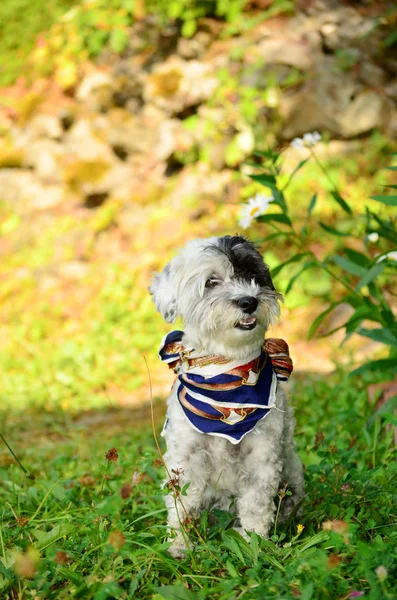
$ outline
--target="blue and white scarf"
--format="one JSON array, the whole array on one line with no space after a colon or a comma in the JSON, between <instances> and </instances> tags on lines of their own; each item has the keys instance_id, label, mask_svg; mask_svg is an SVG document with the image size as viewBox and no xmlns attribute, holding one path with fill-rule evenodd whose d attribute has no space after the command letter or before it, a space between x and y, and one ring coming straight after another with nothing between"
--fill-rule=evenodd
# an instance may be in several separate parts
<instances>
[{"instance_id":1,"label":"blue and white scarf","mask_svg":"<svg viewBox=\"0 0 397 600\"><path fill-rule=\"evenodd\" d=\"M186 417L194 429L202 433L227 438L232 444L238 444L255 426L262 419L275 407L278 381L286 381L291 373L293 368L287 343L280 339L266 339L260 355L246 364L220 356L206 354L185 346L182 342L183 331L173 331L164 338L159 351L159 358L177 373L178 386L177 396Z\"/></svg>"}]
</instances>

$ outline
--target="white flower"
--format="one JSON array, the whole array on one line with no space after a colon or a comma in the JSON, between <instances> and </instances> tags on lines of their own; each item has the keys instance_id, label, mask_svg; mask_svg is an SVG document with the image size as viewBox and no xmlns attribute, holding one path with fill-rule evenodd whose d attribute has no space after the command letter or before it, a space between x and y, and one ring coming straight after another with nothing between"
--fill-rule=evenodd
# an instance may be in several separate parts
<instances>
[{"instance_id":1,"label":"white flower","mask_svg":"<svg viewBox=\"0 0 397 600\"><path fill-rule=\"evenodd\" d=\"M379 237L379 234L377 232L373 232L369 234L368 233L367 240L374 243L378 241Z\"/></svg>"},{"instance_id":2,"label":"white flower","mask_svg":"<svg viewBox=\"0 0 397 600\"><path fill-rule=\"evenodd\" d=\"M304 148L304 143L303 139L299 138L295 138L291 141L290 146L294 148L300 149Z\"/></svg>"},{"instance_id":3,"label":"white flower","mask_svg":"<svg viewBox=\"0 0 397 600\"><path fill-rule=\"evenodd\" d=\"M270 203L274 200L273 196L267 196L258 193L252 198L248 198L248 203L243 205L240 211L239 218L239 224L243 229L247 229L251 224L254 219L264 214L268 208Z\"/></svg>"},{"instance_id":4,"label":"white flower","mask_svg":"<svg viewBox=\"0 0 397 600\"><path fill-rule=\"evenodd\" d=\"M290 144L291 147L301 149L305 147L310 148L312 147L321 140L321 135L317 131L310 133L305 133L302 138L294 138Z\"/></svg>"},{"instance_id":5,"label":"white flower","mask_svg":"<svg viewBox=\"0 0 397 600\"><path fill-rule=\"evenodd\" d=\"M375 570L379 580L382 582L388 577L388 572L387 568L382 565L379 565Z\"/></svg>"},{"instance_id":6,"label":"white flower","mask_svg":"<svg viewBox=\"0 0 397 600\"><path fill-rule=\"evenodd\" d=\"M383 255L378 258L377 263L378 263L386 259L392 260L397 262L397 251L392 251L388 253Z\"/></svg>"},{"instance_id":7,"label":"white flower","mask_svg":"<svg viewBox=\"0 0 397 600\"><path fill-rule=\"evenodd\" d=\"M321 135L316 131L312 133L305 133L303 137L304 143L306 147L311 147L313 146L321 140Z\"/></svg>"}]
</instances>

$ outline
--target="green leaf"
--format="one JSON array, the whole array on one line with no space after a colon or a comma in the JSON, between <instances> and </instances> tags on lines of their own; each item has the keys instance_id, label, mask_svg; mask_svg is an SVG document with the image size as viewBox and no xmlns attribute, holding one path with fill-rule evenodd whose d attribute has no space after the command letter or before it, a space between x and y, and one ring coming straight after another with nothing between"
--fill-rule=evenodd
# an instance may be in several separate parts
<instances>
[{"instance_id":1,"label":"green leaf","mask_svg":"<svg viewBox=\"0 0 397 600\"><path fill-rule=\"evenodd\" d=\"M366 428L369 429L371 428L377 418L386 413L393 413L397 407L397 395L394 395L387 400L368 420L366 424Z\"/></svg>"},{"instance_id":2,"label":"green leaf","mask_svg":"<svg viewBox=\"0 0 397 600\"><path fill-rule=\"evenodd\" d=\"M106 582L100 584L99 589L94 593L93 600L107 600L110 598L118 598L122 596L123 592L122 588L115 582Z\"/></svg>"},{"instance_id":3,"label":"green leaf","mask_svg":"<svg viewBox=\"0 0 397 600\"><path fill-rule=\"evenodd\" d=\"M359 306L353 314L348 320L347 322L342 325L336 329L345 328L348 335L354 332L364 319L369 319L377 322L379 318L379 315L375 309L371 307L365 306Z\"/></svg>"},{"instance_id":4,"label":"green leaf","mask_svg":"<svg viewBox=\"0 0 397 600\"><path fill-rule=\"evenodd\" d=\"M334 190L335 191L331 191L331 194L334 199L341 207L344 211L350 215L352 215L352 211L350 207L347 203L340 195L338 191Z\"/></svg>"},{"instance_id":5,"label":"green leaf","mask_svg":"<svg viewBox=\"0 0 397 600\"><path fill-rule=\"evenodd\" d=\"M281 154L276 152L271 149L269 149L262 151L256 150L253 154L253 156L264 157L271 161L274 164L278 159L280 155Z\"/></svg>"},{"instance_id":6,"label":"green leaf","mask_svg":"<svg viewBox=\"0 0 397 600\"><path fill-rule=\"evenodd\" d=\"M253 562L255 565L258 561L259 551L259 540L258 536L255 532L251 532L250 535L250 542L252 553Z\"/></svg>"},{"instance_id":7,"label":"green leaf","mask_svg":"<svg viewBox=\"0 0 397 600\"><path fill-rule=\"evenodd\" d=\"M307 218L308 220L316 204L318 196L316 192L312 197L308 208L307 214Z\"/></svg>"},{"instance_id":8,"label":"green leaf","mask_svg":"<svg viewBox=\"0 0 397 600\"><path fill-rule=\"evenodd\" d=\"M266 187L276 187L276 181L275 176L270 174L263 173L259 175L249 175L252 180L257 182Z\"/></svg>"},{"instance_id":9,"label":"green leaf","mask_svg":"<svg viewBox=\"0 0 397 600\"><path fill-rule=\"evenodd\" d=\"M364 254L355 250L348 248L344 248L344 252L345 254L349 259L350 260L358 265L365 267L371 262L370 258Z\"/></svg>"},{"instance_id":10,"label":"green leaf","mask_svg":"<svg viewBox=\"0 0 397 600\"><path fill-rule=\"evenodd\" d=\"M314 589L314 585L311 581L311 583L309 583L303 588L301 596L300 595L301 600L310 600L313 596Z\"/></svg>"},{"instance_id":11,"label":"green leaf","mask_svg":"<svg viewBox=\"0 0 397 600\"><path fill-rule=\"evenodd\" d=\"M388 36L384 39L383 44L384 47L389 48L393 46L397 41L397 30L395 27Z\"/></svg>"},{"instance_id":12,"label":"green leaf","mask_svg":"<svg viewBox=\"0 0 397 600\"><path fill-rule=\"evenodd\" d=\"M222 539L225 546L238 557L243 565L249 564L252 560L252 550L248 542L236 531L232 529L222 533Z\"/></svg>"},{"instance_id":13,"label":"green leaf","mask_svg":"<svg viewBox=\"0 0 397 600\"><path fill-rule=\"evenodd\" d=\"M173 1L168 3L167 10L168 15L170 19L177 19L182 16L183 10L183 5L178 1L180 0L175 0Z\"/></svg>"},{"instance_id":14,"label":"green leaf","mask_svg":"<svg viewBox=\"0 0 397 600\"><path fill-rule=\"evenodd\" d=\"M388 170L395 171L397 171L397 166L390 166L385 168Z\"/></svg>"},{"instance_id":15,"label":"green leaf","mask_svg":"<svg viewBox=\"0 0 397 600\"><path fill-rule=\"evenodd\" d=\"M190 482L189 482L185 484L182 489L181 492L182 495L185 496L187 495L187 491L190 485Z\"/></svg>"},{"instance_id":16,"label":"green leaf","mask_svg":"<svg viewBox=\"0 0 397 600\"><path fill-rule=\"evenodd\" d=\"M360 328L357 331L358 334L362 336L367 337L383 344L397 346L397 338L390 330L385 328L367 329Z\"/></svg>"},{"instance_id":17,"label":"green leaf","mask_svg":"<svg viewBox=\"0 0 397 600\"><path fill-rule=\"evenodd\" d=\"M187 19L183 24L181 30L182 35L185 37L189 38L193 36L197 29L197 24L195 19Z\"/></svg>"},{"instance_id":18,"label":"green leaf","mask_svg":"<svg viewBox=\"0 0 397 600\"><path fill-rule=\"evenodd\" d=\"M386 261L382 261L377 263L370 268L362 277L356 286L356 291L358 291L363 287L367 285L376 279L383 271L386 265Z\"/></svg>"},{"instance_id":19,"label":"green leaf","mask_svg":"<svg viewBox=\"0 0 397 600\"><path fill-rule=\"evenodd\" d=\"M370 361L359 367L350 373L349 376L350 377L361 374L368 371L376 371L381 372L382 370L397 369L397 359L395 358L388 359L383 359L374 361Z\"/></svg>"},{"instance_id":20,"label":"green leaf","mask_svg":"<svg viewBox=\"0 0 397 600\"><path fill-rule=\"evenodd\" d=\"M277 238L284 235L284 236L288 236L290 235L289 232L277 232L275 233L269 234L269 235L259 239L258 242L259 243L263 243Z\"/></svg>"},{"instance_id":21,"label":"green leaf","mask_svg":"<svg viewBox=\"0 0 397 600\"><path fill-rule=\"evenodd\" d=\"M308 339L311 339L318 328L328 314L337 306L342 302L340 301L332 303L326 310L325 310L321 313L316 318L313 322L309 330L308 337Z\"/></svg>"},{"instance_id":22,"label":"green leaf","mask_svg":"<svg viewBox=\"0 0 397 600\"><path fill-rule=\"evenodd\" d=\"M296 174L310 159L310 157L306 159L304 159L301 161L299 163L295 168L290 175L286 184L284 185L283 190L285 190L290 184L293 178Z\"/></svg>"},{"instance_id":23,"label":"green leaf","mask_svg":"<svg viewBox=\"0 0 397 600\"><path fill-rule=\"evenodd\" d=\"M116 53L121 53L125 48L128 42L129 36L126 30L117 28L111 32L109 43L112 50Z\"/></svg>"},{"instance_id":24,"label":"green leaf","mask_svg":"<svg viewBox=\"0 0 397 600\"><path fill-rule=\"evenodd\" d=\"M239 574L237 570L232 563L228 560L227 560L225 564L226 567L229 573L232 578L239 578Z\"/></svg>"},{"instance_id":25,"label":"green leaf","mask_svg":"<svg viewBox=\"0 0 397 600\"><path fill-rule=\"evenodd\" d=\"M358 276L362 276L366 274L366 269L360 266L348 259L344 257L335 255L332 259L340 268L349 273Z\"/></svg>"},{"instance_id":26,"label":"green leaf","mask_svg":"<svg viewBox=\"0 0 397 600\"><path fill-rule=\"evenodd\" d=\"M289 218L285 214L275 213L271 213L269 214L263 215L255 219L259 222L269 222L274 221L282 223L289 225L293 225L292 224Z\"/></svg>"},{"instance_id":27,"label":"green leaf","mask_svg":"<svg viewBox=\"0 0 397 600\"><path fill-rule=\"evenodd\" d=\"M390 196L382 195L378 195L376 196L371 196L370 198L389 206L397 206L397 195L388 195Z\"/></svg>"},{"instance_id":28,"label":"green leaf","mask_svg":"<svg viewBox=\"0 0 397 600\"><path fill-rule=\"evenodd\" d=\"M319 225L326 231L331 234L343 237L350 235L351 234L341 232L330 226L323 223L324 222L319 221Z\"/></svg>"},{"instance_id":29,"label":"green leaf","mask_svg":"<svg viewBox=\"0 0 397 600\"><path fill-rule=\"evenodd\" d=\"M291 258L274 268L271 272L271 276L274 277L287 265L292 263L297 262L302 258L308 254L308 252L303 252L305 253L300 253L291 257Z\"/></svg>"},{"instance_id":30,"label":"green leaf","mask_svg":"<svg viewBox=\"0 0 397 600\"><path fill-rule=\"evenodd\" d=\"M309 538L302 541L298 551L300 555L301 554L305 553L308 549L319 544L329 540L330 536L326 531L320 531Z\"/></svg>"},{"instance_id":31,"label":"green leaf","mask_svg":"<svg viewBox=\"0 0 397 600\"><path fill-rule=\"evenodd\" d=\"M282 209L283 213L288 214L288 208L283 192L277 189L278 188L274 188L272 189L273 195L273 199L274 197L273 203L277 205Z\"/></svg>"},{"instance_id":32,"label":"green leaf","mask_svg":"<svg viewBox=\"0 0 397 600\"><path fill-rule=\"evenodd\" d=\"M42 549L47 547L58 540L63 538L70 534L75 529L73 525L69 523L65 523L63 524L54 526L50 531L43 531L39 529L32 530L33 535L38 541L38 548Z\"/></svg>"},{"instance_id":33,"label":"green leaf","mask_svg":"<svg viewBox=\"0 0 397 600\"><path fill-rule=\"evenodd\" d=\"M283 573L286 573L286 570L282 564L273 556L269 554L267 554L266 557L266 561L279 570Z\"/></svg>"},{"instance_id":34,"label":"green leaf","mask_svg":"<svg viewBox=\"0 0 397 600\"><path fill-rule=\"evenodd\" d=\"M285 293L286 294L288 294L291 290L293 286L296 281L301 275L303 272L309 269L317 266L317 263L314 261L307 261L303 266L290 280L286 288Z\"/></svg>"}]
</instances>

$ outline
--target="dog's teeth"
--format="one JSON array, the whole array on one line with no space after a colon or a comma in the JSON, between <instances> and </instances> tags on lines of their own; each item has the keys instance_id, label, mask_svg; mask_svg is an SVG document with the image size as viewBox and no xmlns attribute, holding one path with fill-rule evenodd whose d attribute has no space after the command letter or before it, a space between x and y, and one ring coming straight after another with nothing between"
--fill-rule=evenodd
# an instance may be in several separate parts
<instances>
[{"instance_id":1,"label":"dog's teeth","mask_svg":"<svg viewBox=\"0 0 397 600\"><path fill-rule=\"evenodd\" d=\"M240 319L236 325L237 328L243 329L247 330L252 329L256 326L257 320L255 317L247 317Z\"/></svg>"}]
</instances>

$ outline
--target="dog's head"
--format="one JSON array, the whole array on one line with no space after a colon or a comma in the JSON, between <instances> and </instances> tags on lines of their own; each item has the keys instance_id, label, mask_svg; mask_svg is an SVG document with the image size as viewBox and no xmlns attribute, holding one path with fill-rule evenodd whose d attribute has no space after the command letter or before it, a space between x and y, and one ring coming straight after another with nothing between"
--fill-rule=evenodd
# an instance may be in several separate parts
<instances>
[{"instance_id":1,"label":"dog's head","mask_svg":"<svg viewBox=\"0 0 397 600\"><path fill-rule=\"evenodd\" d=\"M283 297L275 290L268 268L254 244L239 236L227 236L218 238L198 239L187 244L180 254L167 264L160 274L155 274L150 289L156 307L167 322L174 322L179 315L185 321L185 330L190 341L211 352L228 356L243 355L263 343L264 334L268 327L276 321L279 315L279 301Z\"/></svg>"}]
</instances>

